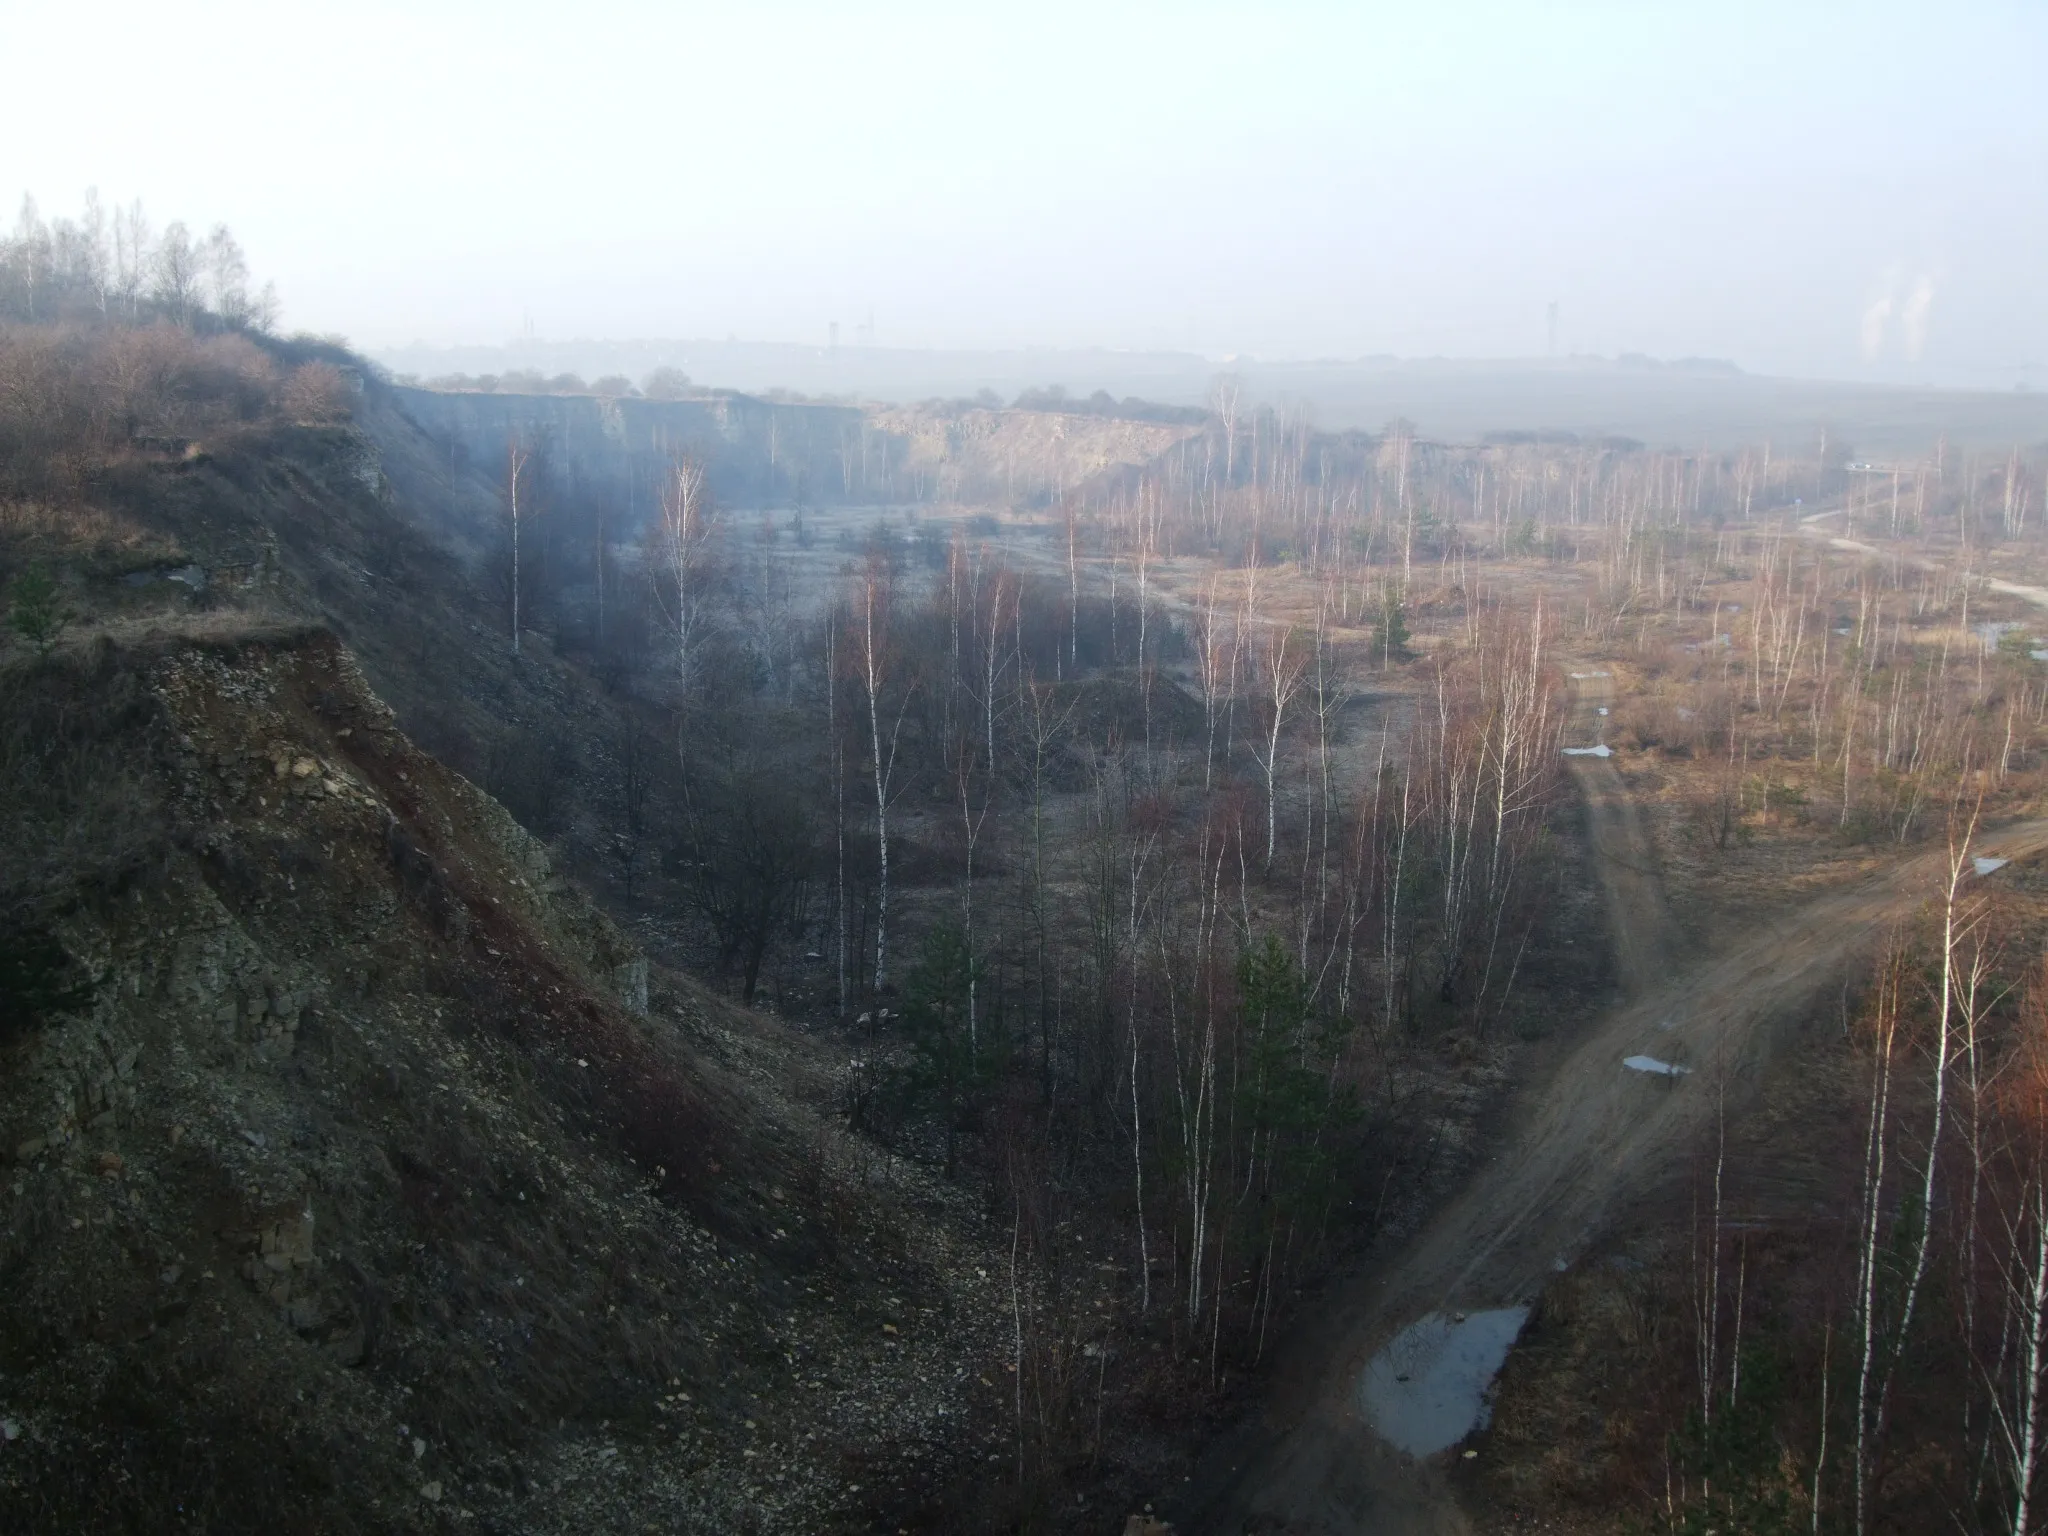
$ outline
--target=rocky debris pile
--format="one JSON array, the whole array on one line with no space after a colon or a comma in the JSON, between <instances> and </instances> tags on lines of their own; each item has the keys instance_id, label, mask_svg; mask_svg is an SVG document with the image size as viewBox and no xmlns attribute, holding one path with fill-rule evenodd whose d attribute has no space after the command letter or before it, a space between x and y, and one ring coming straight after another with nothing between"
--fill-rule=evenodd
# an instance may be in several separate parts
<instances>
[{"instance_id":1,"label":"rocky debris pile","mask_svg":"<svg viewBox=\"0 0 2048 1536\"><path fill-rule=\"evenodd\" d=\"M1001 1451L1005 1304L968 1195L846 1133L837 1120L837 1061L649 966L497 805L407 742L332 638L309 632L137 655L168 723L146 769L176 819L157 863L118 889L74 892L57 929L64 952L94 981L90 1005L0 1044L0 1271L10 1278L0 1306L0 1527L38 1529L30 1510L77 1511L71 1527L148 1524L182 1503L188 1519L229 1528L280 1508L319 1509L335 1529L427 1529L482 1520L509 1530L855 1528L913 1519L931 1495Z\"/></svg>"}]
</instances>

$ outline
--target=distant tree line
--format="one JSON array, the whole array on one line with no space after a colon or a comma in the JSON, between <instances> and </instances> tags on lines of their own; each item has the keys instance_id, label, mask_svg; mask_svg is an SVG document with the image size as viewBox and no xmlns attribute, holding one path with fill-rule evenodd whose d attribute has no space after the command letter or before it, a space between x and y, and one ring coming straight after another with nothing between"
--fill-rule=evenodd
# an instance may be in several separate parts
<instances>
[{"instance_id":1,"label":"distant tree line","mask_svg":"<svg viewBox=\"0 0 2048 1536\"><path fill-rule=\"evenodd\" d=\"M572 370L549 375L537 369L510 369L495 373L472 374L456 372L426 377L400 375L398 382L443 392L537 395L592 395L602 398L641 398L660 400L710 397L737 392L696 386L682 370L663 365L650 371L637 385L624 375L612 374L588 381ZM1119 400L1103 389L1085 397L1071 396L1064 386L1057 384L1023 390L1006 407L1015 410L1180 425L1202 425L1211 419L1207 409L1161 404L1132 396ZM974 395L955 398L935 397L919 403L926 409L956 414L974 410L1003 411L1006 403L996 391L984 388ZM818 395L777 387L758 392L760 398L778 403L856 404L852 396Z\"/></svg>"},{"instance_id":2,"label":"distant tree line","mask_svg":"<svg viewBox=\"0 0 2048 1536\"><path fill-rule=\"evenodd\" d=\"M181 220L156 231L139 200L108 212L94 190L88 190L80 217L45 220L32 196L24 198L11 236L0 238L0 318L33 323L93 319L134 324L158 318L191 328L269 331L276 322L278 301L272 284L253 290L246 258L237 240L224 224L197 238Z\"/></svg>"},{"instance_id":3,"label":"distant tree line","mask_svg":"<svg viewBox=\"0 0 2048 1536\"><path fill-rule=\"evenodd\" d=\"M1104 390L1098 390L1084 398L1072 397L1063 386L1055 384L1021 391L1011 404L1011 409L1062 414L1091 415L1108 418L1182 425L1201 425L1209 420L1209 412L1201 408L1166 405L1131 396L1119 401Z\"/></svg>"},{"instance_id":4,"label":"distant tree line","mask_svg":"<svg viewBox=\"0 0 2048 1536\"><path fill-rule=\"evenodd\" d=\"M182 452L197 438L280 424L332 425L351 417L364 366L331 341L275 336L276 296L271 284L252 291L246 258L224 225L196 240L181 221L156 234L138 202L109 214L91 192L80 218L44 220L32 199L25 199L13 233L0 239L0 499L74 495L102 468L128 454ZM12 558L0 540L0 577Z\"/></svg>"},{"instance_id":5,"label":"distant tree line","mask_svg":"<svg viewBox=\"0 0 2048 1536\"><path fill-rule=\"evenodd\" d=\"M593 395L603 398L681 399L704 391L694 391L689 376L672 367L659 367L649 372L638 386L625 376L612 373L588 382L572 371L549 376L535 369L517 369L474 375L458 372L421 379L402 374L397 381L441 392L534 395Z\"/></svg>"}]
</instances>

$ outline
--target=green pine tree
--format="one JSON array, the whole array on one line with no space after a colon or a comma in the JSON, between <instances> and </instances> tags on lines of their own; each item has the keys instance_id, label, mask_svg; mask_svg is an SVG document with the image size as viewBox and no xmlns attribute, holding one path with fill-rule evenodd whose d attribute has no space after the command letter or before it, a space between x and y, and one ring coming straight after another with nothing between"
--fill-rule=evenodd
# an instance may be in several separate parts
<instances>
[{"instance_id":1,"label":"green pine tree","mask_svg":"<svg viewBox=\"0 0 2048 1536\"><path fill-rule=\"evenodd\" d=\"M903 1021L915 1054L907 1085L912 1100L938 1113L946 1132L946 1173L949 1178L955 1169L958 1133L975 1129L986 1092L996 1081L1005 1053L1003 1035L995 1018L972 1013L976 962L960 929L950 924L938 927L927 936L918 963L905 982Z\"/></svg>"},{"instance_id":2,"label":"green pine tree","mask_svg":"<svg viewBox=\"0 0 2048 1536\"><path fill-rule=\"evenodd\" d=\"M1384 591L1374 631L1374 648L1380 654L1383 666L1391 666L1395 661L1409 659L1410 634L1405 615L1405 607L1395 588L1390 585Z\"/></svg>"},{"instance_id":3,"label":"green pine tree","mask_svg":"<svg viewBox=\"0 0 2048 1536\"><path fill-rule=\"evenodd\" d=\"M61 604L56 583L42 566L34 566L20 574L11 585L8 621L11 628L36 650L39 657L47 657L74 615Z\"/></svg>"}]
</instances>

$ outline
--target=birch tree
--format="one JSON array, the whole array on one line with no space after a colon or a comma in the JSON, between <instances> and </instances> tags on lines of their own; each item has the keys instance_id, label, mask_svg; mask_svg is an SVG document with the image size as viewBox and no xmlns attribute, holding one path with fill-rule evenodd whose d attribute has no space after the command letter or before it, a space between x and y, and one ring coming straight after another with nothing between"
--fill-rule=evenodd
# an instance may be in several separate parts
<instances>
[{"instance_id":1,"label":"birch tree","mask_svg":"<svg viewBox=\"0 0 2048 1536\"><path fill-rule=\"evenodd\" d=\"M1271 865L1277 845L1277 773L1286 712L1302 685L1307 664L1304 648L1288 626L1273 626L1267 633L1259 655L1260 706L1266 716L1263 747L1253 747L1266 784L1266 864Z\"/></svg>"},{"instance_id":2,"label":"birch tree","mask_svg":"<svg viewBox=\"0 0 2048 1536\"><path fill-rule=\"evenodd\" d=\"M523 436L515 434L508 440L507 513L510 535L511 569L510 596L511 654L517 658L521 653L521 528L531 501L530 493L526 499L527 505L522 506L522 491L526 489L533 450Z\"/></svg>"},{"instance_id":3,"label":"birch tree","mask_svg":"<svg viewBox=\"0 0 2048 1536\"><path fill-rule=\"evenodd\" d=\"M710 613L710 558L714 524L702 461L685 452L672 459L662 486L655 555L661 580L660 588L672 645L672 667L679 708L686 720L692 698L700 686L703 648Z\"/></svg>"},{"instance_id":4,"label":"birch tree","mask_svg":"<svg viewBox=\"0 0 2048 1536\"><path fill-rule=\"evenodd\" d=\"M870 773L875 801L879 861L874 984L878 993L887 985L889 894L889 807L893 794L901 730L910 692L904 689L887 735L882 731L883 699L895 661L890 644L892 589L889 568L884 558L871 557L859 580L854 621L850 629L856 675L863 692L869 729Z\"/></svg>"}]
</instances>

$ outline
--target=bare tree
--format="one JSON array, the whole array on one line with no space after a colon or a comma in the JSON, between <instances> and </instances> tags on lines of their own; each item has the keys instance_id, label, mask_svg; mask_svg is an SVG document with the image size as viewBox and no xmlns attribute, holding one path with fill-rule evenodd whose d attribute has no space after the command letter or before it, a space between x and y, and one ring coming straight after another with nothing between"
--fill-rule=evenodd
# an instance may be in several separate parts
<instances>
[{"instance_id":1,"label":"bare tree","mask_svg":"<svg viewBox=\"0 0 2048 1536\"><path fill-rule=\"evenodd\" d=\"M852 636L854 665L865 696L870 733L870 767L876 806L879 865L874 985L879 992L886 984L889 898L888 809L892 797L901 729L909 699L909 689L904 689L886 743L881 729L882 697L894 662L889 635L892 598L891 576L886 560L876 555L869 560L861 577Z\"/></svg>"},{"instance_id":2,"label":"bare tree","mask_svg":"<svg viewBox=\"0 0 2048 1536\"><path fill-rule=\"evenodd\" d=\"M114 250L114 292L127 307L131 321L138 318L142 294L149 274L152 233L140 199L135 199L124 209L116 208L113 222Z\"/></svg>"},{"instance_id":3,"label":"bare tree","mask_svg":"<svg viewBox=\"0 0 2048 1536\"><path fill-rule=\"evenodd\" d=\"M109 247L109 228L106 214L100 202L97 187L87 188L80 228L83 275L91 290L102 318L108 314L110 297L114 286L114 265Z\"/></svg>"},{"instance_id":4,"label":"bare tree","mask_svg":"<svg viewBox=\"0 0 2048 1536\"><path fill-rule=\"evenodd\" d=\"M1203 788L1205 794L1212 786L1215 765L1217 717L1235 690L1243 627L1232 616L1227 647L1222 634L1223 619L1217 604L1215 580L1212 576L1204 604L1194 619L1197 671L1204 712L1205 742Z\"/></svg>"},{"instance_id":5,"label":"bare tree","mask_svg":"<svg viewBox=\"0 0 2048 1536\"><path fill-rule=\"evenodd\" d=\"M833 803L835 852L835 906L837 998L839 1015L843 1018L848 1011L849 989L848 960L848 924L844 744L840 728L838 708L839 647L837 610L829 617L826 638L827 711Z\"/></svg>"},{"instance_id":6,"label":"bare tree","mask_svg":"<svg viewBox=\"0 0 2048 1536\"><path fill-rule=\"evenodd\" d=\"M521 525L530 508L531 496L527 496L527 505L522 507L522 490L528 481L532 450L522 435L515 433L508 441L507 512L510 535L511 565L511 653L515 658L521 654Z\"/></svg>"},{"instance_id":7,"label":"bare tree","mask_svg":"<svg viewBox=\"0 0 2048 1536\"><path fill-rule=\"evenodd\" d=\"M173 221L166 229L155 250L152 264L153 296L172 320L182 324L188 323L199 304L203 272L202 253L192 242L188 231L182 221Z\"/></svg>"},{"instance_id":8,"label":"bare tree","mask_svg":"<svg viewBox=\"0 0 2048 1536\"><path fill-rule=\"evenodd\" d=\"M1277 624L1267 631L1259 656L1260 705L1267 715L1263 751L1255 744L1253 750L1266 781L1267 834L1265 860L1270 867L1277 846L1277 773L1281 741L1287 709L1302 685L1308 660L1301 645L1295 641L1291 628Z\"/></svg>"},{"instance_id":9,"label":"bare tree","mask_svg":"<svg viewBox=\"0 0 2048 1536\"><path fill-rule=\"evenodd\" d=\"M38 298L49 283L52 260L51 239L34 198L25 194L19 211L14 242L14 264L19 272L24 294L26 315L31 322L39 319Z\"/></svg>"},{"instance_id":10,"label":"bare tree","mask_svg":"<svg viewBox=\"0 0 2048 1536\"><path fill-rule=\"evenodd\" d=\"M1226 373L1217 376L1212 382L1210 394L1210 407L1223 429L1225 448L1225 485L1234 483L1235 448L1243 405L1241 380L1236 374Z\"/></svg>"},{"instance_id":11,"label":"bare tree","mask_svg":"<svg viewBox=\"0 0 2048 1536\"><path fill-rule=\"evenodd\" d=\"M688 899L710 925L718 941L721 967L740 971L743 1002L753 1002L767 948L779 934L799 932L809 911L811 882L819 858L811 819L798 795L760 762L741 759L709 775L695 775L686 785L683 851Z\"/></svg>"},{"instance_id":12,"label":"bare tree","mask_svg":"<svg viewBox=\"0 0 2048 1536\"><path fill-rule=\"evenodd\" d=\"M2044 1387L2048 1387L2048 1192L2038 1155L2026 1161L2017 1197L2003 1214L2004 1240L1999 1275L2006 1313L2004 1339L2017 1339L2017 1348L2001 1347L1999 1365L1986 1371L1995 1436L1995 1454L2010 1491L2011 1511L2008 1529L2012 1536L2026 1536L2035 1530L2033 1487L2043 1452Z\"/></svg>"},{"instance_id":13,"label":"bare tree","mask_svg":"<svg viewBox=\"0 0 2048 1536\"><path fill-rule=\"evenodd\" d=\"M1069 621L1067 671L1078 676L1078 569L1079 515L1075 500L1071 496L1063 499L1062 508L1069 580Z\"/></svg>"},{"instance_id":14,"label":"bare tree","mask_svg":"<svg viewBox=\"0 0 2048 1536\"><path fill-rule=\"evenodd\" d=\"M673 645L673 665L680 709L686 713L700 684L701 652L709 617L710 586L709 567L714 525L702 460L684 452L673 459L662 488L655 556L661 579L660 589Z\"/></svg>"},{"instance_id":15,"label":"bare tree","mask_svg":"<svg viewBox=\"0 0 2048 1536\"><path fill-rule=\"evenodd\" d=\"M198 259L207 295L216 314L231 324L240 324L248 320L252 307L247 289L249 273L246 260L239 244L225 224L215 226L198 250Z\"/></svg>"}]
</instances>

